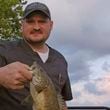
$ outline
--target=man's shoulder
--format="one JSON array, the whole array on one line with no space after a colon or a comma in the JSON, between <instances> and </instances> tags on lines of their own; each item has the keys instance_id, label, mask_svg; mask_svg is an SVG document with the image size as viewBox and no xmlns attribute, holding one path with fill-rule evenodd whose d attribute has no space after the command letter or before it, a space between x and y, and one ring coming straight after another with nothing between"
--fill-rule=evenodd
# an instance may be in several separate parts
<instances>
[{"instance_id":1,"label":"man's shoulder","mask_svg":"<svg viewBox=\"0 0 110 110\"><path fill-rule=\"evenodd\" d=\"M21 40L15 40L11 41L7 40L0 40L0 54L3 53L9 52L10 50L14 50L14 48L17 48L15 47L20 46L18 45L20 41Z\"/></svg>"},{"instance_id":2,"label":"man's shoulder","mask_svg":"<svg viewBox=\"0 0 110 110\"><path fill-rule=\"evenodd\" d=\"M11 47L12 48L18 46L18 43L22 40L20 39L11 41L7 40L0 40L0 48L10 48Z\"/></svg>"},{"instance_id":3,"label":"man's shoulder","mask_svg":"<svg viewBox=\"0 0 110 110\"><path fill-rule=\"evenodd\" d=\"M66 63L66 60L63 54L57 50L51 47L49 47L50 50L53 56L55 56L60 59L64 60Z\"/></svg>"}]
</instances>

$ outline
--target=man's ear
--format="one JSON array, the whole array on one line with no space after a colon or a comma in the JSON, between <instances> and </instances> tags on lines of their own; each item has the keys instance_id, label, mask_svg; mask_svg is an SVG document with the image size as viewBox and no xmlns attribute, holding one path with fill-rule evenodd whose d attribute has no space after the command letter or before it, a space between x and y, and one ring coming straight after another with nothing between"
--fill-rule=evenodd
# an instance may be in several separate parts
<instances>
[{"instance_id":1,"label":"man's ear","mask_svg":"<svg viewBox=\"0 0 110 110\"><path fill-rule=\"evenodd\" d=\"M53 28L53 22L52 20L50 24L51 28L52 30Z\"/></svg>"}]
</instances>

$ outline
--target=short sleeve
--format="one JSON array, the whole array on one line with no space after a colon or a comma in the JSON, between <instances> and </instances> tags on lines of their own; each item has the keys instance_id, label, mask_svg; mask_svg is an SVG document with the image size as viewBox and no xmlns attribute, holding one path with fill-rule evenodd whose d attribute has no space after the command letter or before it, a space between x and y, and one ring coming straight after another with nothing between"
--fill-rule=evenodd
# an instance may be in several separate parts
<instances>
[{"instance_id":1,"label":"short sleeve","mask_svg":"<svg viewBox=\"0 0 110 110\"><path fill-rule=\"evenodd\" d=\"M62 95L65 101L66 100L70 100L74 97L72 97L72 93L71 86L68 74L68 72L65 73L67 73L66 76L66 80L64 85L62 89Z\"/></svg>"}]
</instances>

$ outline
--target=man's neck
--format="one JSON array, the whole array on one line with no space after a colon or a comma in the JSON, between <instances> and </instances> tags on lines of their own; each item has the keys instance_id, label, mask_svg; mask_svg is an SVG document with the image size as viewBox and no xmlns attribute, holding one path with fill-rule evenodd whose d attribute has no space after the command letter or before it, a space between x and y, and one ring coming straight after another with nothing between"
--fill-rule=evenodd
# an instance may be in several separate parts
<instances>
[{"instance_id":1,"label":"man's neck","mask_svg":"<svg viewBox=\"0 0 110 110\"><path fill-rule=\"evenodd\" d=\"M37 52L46 53L47 52L49 48L48 47L45 43L43 44L35 44L33 45L29 43L25 40L26 43L31 47L33 51Z\"/></svg>"},{"instance_id":2,"label":"man's neck","mask_svg":"<svg viewBox=\"0 0 110 110\"><path fill-rule=\"evenodd\" d=\"M33 51L42 53L46 53L48 50L48 46L45 44L43 45L38 46L34 47L30 47L34 50Z\"/></svg>"}]
</instances>

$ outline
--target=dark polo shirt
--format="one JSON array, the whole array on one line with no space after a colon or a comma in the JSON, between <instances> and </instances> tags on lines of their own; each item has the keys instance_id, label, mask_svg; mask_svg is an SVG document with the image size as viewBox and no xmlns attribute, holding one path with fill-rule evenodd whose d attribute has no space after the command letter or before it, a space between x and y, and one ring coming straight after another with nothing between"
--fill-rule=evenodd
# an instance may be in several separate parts
<instances>
[{"instance_id":1,"label":"dark polo shirt","mask_svg":"<svg viewBox=\"0 0 110 110\"><path fill-rule=\"evenodd\" d=\"M40 65L45 69L45 70L52 80L54 84L57 91L61 93L65 100L69 100L72 99L72 95L70 85L70 83L67 71L67 63L63 56L57 51L49 47L49 57L45 63L43 63L39 55L30 48L24 40L19 40L17 41L1 41L0 44L0 67L4 66L10 63L18 61L26 64L30 66L32 65L35 60ZM17 90L13 90L7 89L3 87L0 87L0 110L32 110L31 104L23 104L21 103L29 93L29 83L26 83L24 89Z\"/></svg>"}]
</instances>

